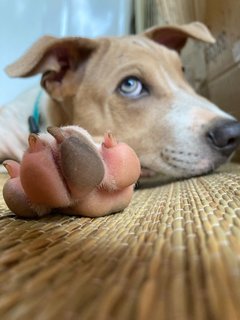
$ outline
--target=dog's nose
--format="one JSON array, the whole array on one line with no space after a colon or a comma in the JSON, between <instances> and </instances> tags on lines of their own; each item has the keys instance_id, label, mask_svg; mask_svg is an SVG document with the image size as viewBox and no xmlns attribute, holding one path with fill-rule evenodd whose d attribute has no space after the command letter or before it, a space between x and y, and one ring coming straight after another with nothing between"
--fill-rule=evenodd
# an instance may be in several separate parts
<instances>
[{"instance_id":1,"label":"dog's nose","mask_svg":"<svg viewBox=\"0 0 240 320\"><path fill-rule=\"evenodd\" d=\"M235 150L240 143L240 123L234 120L226 120L219 123L212 128L207 132L207 139L211 146L212 147L220 152L221 152L222 155L226 156L230 156L233 151L235 151Z\"/></svg>"}]
</instances>

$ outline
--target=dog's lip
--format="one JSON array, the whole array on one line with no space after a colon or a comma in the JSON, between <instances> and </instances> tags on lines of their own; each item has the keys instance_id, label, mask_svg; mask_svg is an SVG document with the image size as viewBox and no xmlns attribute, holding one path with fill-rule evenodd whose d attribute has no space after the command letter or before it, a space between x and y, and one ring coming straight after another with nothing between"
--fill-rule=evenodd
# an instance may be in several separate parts
<instances>
[{"instance_id":1,"label":"dog's lip","mask_svg":"<svg viewBox=\"0 0 240 320\"><path fill-rule=\"evenodd\" d=\"M142 166L141 169L141 173L140 177L152 177L156 175L157 173L157 172L149 168L145 167Z\"/></svg>"}]
</instances>

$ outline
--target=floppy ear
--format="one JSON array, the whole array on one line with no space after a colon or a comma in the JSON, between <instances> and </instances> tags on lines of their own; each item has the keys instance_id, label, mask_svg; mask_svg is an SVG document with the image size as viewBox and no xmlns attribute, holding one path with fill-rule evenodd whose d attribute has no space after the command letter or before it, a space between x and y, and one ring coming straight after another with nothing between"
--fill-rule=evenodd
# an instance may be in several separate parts
<instances>
[{"instance_id":1,"label":"floppy ear","mask_svg":"<svg viewBox=\"0 0 240 320\"><path fill-rule=\"evenodd\" d=\"M192 38L198 40L208 43L214 43L215 40L208 29L203 23L199 22L194 22L180 26L176 25L171 25L155 27L146 30L142 35L147 37L158 43L166 46L171 49L173 49L179 52L184 47L186 43L188 38Z\"/></svg>"},{"instance_id":2,"label":"floppy ear","mask_svg":"<svg viewBox=\"0 0 240 320\"><path fill-rule=\"evenodd\" d=\"M8 66L5 70L10 77L28 77L40 73L44 74L42 76L41 84L51 96L57 100L62 100L65 95L71 95L77 82L72 80L76 77L76 70L86 61L89 56L97 47L97 41L86 38L73 37L59 38L48 36L44 36L37 41L21 58L14 63Z\"/></svg>"}]
</instances>

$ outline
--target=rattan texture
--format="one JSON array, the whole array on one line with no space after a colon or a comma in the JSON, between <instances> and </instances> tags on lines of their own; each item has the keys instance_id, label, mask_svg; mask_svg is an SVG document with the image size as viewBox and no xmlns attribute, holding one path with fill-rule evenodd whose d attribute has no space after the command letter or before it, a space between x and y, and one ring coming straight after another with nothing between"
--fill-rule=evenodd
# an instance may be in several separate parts
<instances>
[{"instance_id":1,"label":"rattan texture","mask_svg":"<svg viewBox=\"0 0 240 320\"><path fill-rule=\"evenodd\" d=\"M240 319L240 166L232 165L219 172L210 175L172 183L157 187L136 191L130 205L123 212L96 219L53 215L37 220L18 219L6 207L2 198L0 204L0 319L31 319L81 319L103 320L108 319L135 320L170 320L179 319L188 320L217 319L231 320ZM7 178L3 173L0 178L1 187Z\"/></svg>"}]
</instances>

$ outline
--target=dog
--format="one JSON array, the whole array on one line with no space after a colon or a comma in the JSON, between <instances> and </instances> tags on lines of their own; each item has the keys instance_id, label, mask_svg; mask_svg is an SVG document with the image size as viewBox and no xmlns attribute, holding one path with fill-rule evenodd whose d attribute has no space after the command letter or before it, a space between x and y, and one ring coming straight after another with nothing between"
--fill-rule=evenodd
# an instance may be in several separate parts
<instances>
[{"instance_id":1,"label":"dog","mask_svg":"<svg viewBox=\"0 0 240 320\"><path fill-rule=\"evenodd\" d=\"M214 39L207 27L198 21L183 25L153 27L140 34L120 37L92 39L77 37L58 38L50 36L42 37L18 60L5 69L10 77L27 77L42 73L41 84L43 90L34 88L0 110L0 134L3 138L0 144L0 159L9 158L21 159L27 144L27 138L29 133L28 118L33 113L34 105L38 105L40 115L39 126L42 132L49 126L79 125L88 131L97 143L101 141L105 131L110 130L119 140L124 142L134 149L139 158L142 169L142 176L152 177L158 172L175 178L190 177L208 173L229 160L239 144L240 138L240 125L235 118L223 111L206 99L197 94L187 82L185 78L179 54L189 38L208 43L214 43Z\"/></svg>"}]
</instances>

